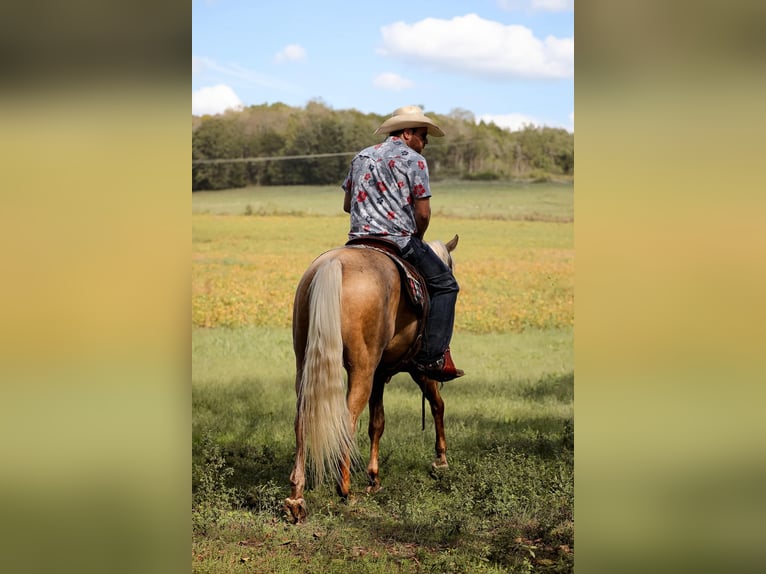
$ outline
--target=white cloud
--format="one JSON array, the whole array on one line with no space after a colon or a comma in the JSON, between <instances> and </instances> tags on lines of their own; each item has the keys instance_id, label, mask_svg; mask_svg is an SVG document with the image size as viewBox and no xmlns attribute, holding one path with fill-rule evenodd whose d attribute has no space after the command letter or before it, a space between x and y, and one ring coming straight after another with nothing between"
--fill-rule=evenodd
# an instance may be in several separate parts
<instances>
[{"instance_id":1,"label":"white cloud","mask_svg":"<svg viewBox=\"0 0 766 574\"><path fill-rule=\"evenodd\" d=\"M252 70L244 67L236 63L220 64L214 59L195 56L193 54L192 59L192 75L211 83L223 80L228 81L234 80L234 83L243 82L269 88L276 88L291 91L295 91L295 87L280 80Z\"/></svg>"},{"instance_id":2,"label":"white cloud","mask_svg":"<svg viewBox=\"0 0 766 574\"><path fill-rule=\"evenodd\" d=\"M192 75L198 75L203 71L204 67L204 60L193 55L192 56Z\"/></svg>"},{"instance_id":3,"label":"white cloud","mask_svg":"<svg viewBox=\"0 0 766 574\"><path fill-rule=\"evenodd\" d=\"M522 114L514 113L501 115L486 114L476 117L476 123L483 121L486 123L493 123L499 127L515 131L523 129L525 125L541 125L540 122L533 118Z\"/></svg>"},{"instance_id":4,"label":"white cloud","mask_svg":"<svg viewBox=\"0 0 766 574\"><path fill-rule=\"evenodd\" d=\"M574 112L568 116L569 123L566 125L553 122L542 121L534 117L518 113L511 113L509 114L484 114L476 117L475 120L477 124L483 121L488 124L493 123L499 127L513 131L517 131L522 129L526 126L541 127L545 126L555 128L562 128L574 133Z\"/></svg>"},{"instance_id":5,"label":"white cloud","mask_svg":"<svg viewBox=\"0 0 766 574\"><path fill-rule=\"evenodd\" d=\"M290 44L286 46L279 52L275 55L275 59L277 62L290 61L298 61L306 58L306 50L301 46L297 44Z\"/></svg>"},{"instance_id":6,"label":"white cloud","mask_svg":"<svg viewBox=\"0 0 766 574\"><path fill-rule=\"evenodd\" d=\"M574 10L574 0L498 0L497 4L501 9L509 11L527 11L564 12Z\"/></svg>"},{"instance_id":7,"label":"white cloud","mask_svg":"<svg viewBox=\"0 0 766 574\"><path fill-rule=\"evenodd\" d=\"M374 87L394 91L400 91L414 86L413 82L397 74L388 72L389 73L382 73L376 76L373 80Z\"/></svg>"},{"instance_id":8,"label":"white cloud","mask_svg":"<svg viewBox=\"0 0 766 574\"><path fill-rule=\"evenodd\" d=\"M569 78L573 76L574 62L574 38L557 38L551 35L542 40L536 38L530 29L519 25L507 25L484 19L474 13L448 20L428 18L412 24L397 22L381 28L383 43L382 54L414 60L439 69L455 71L470 75L498 79L540 79Z\"/></svg>"},{"instance_id":9,"label":"white cloud","mask_svg":"<svg viewBox=\"0 0 766 574\"><path fill-rule=\"evenodd\" d=\"M228 109L240 109L244 106L241 101L232 88L224 84L220 84L212 87L204 87L192 93L192 115L219 114Z\"/></svg>"},{"instance_id":10,"label":"white cloud","mask_svg":"<svg viewBox=\"0 0 766 574\"><path fill-rule=\"evenodd\" d=\"M557 12L570 11L574 10L574 0L532 0L531 5L533 9L538 10L552 12Z\"/></svg>"}]
</instances>

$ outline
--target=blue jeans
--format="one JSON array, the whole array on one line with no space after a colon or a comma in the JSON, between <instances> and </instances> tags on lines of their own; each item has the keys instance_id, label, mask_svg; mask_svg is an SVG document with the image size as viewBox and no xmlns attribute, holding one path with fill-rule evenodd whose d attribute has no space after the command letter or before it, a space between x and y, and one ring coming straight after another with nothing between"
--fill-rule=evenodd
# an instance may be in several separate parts
<instances>
[{"instance_id":1,"label":"blue jeans","mask_svg":"<svg viewBox=\"0 0 766 574\"><path fill-rule=\"evenodd\" d=\"M412 237L408 244L401 250L403 258L413 265L421 274L425 280L430 299L430 308L425 327L424 341L420 351L415 358L416 363L429 364L441 358L450 344L454 326L455 306L459 290L458 284L450 268L420 238Z\"/></svg>"}]
</instances>

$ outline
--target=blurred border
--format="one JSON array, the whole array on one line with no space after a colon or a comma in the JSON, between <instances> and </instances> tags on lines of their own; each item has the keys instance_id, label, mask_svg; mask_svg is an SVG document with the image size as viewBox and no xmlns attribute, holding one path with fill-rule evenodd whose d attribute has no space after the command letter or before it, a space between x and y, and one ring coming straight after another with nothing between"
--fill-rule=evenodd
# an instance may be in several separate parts
<instances>
[{"instance_id":1,"label":"blurred border","mask_svg":"<svg viewBox=\"0 0 766 574\"><path fill-rule=\"evenodd\" d=\"M760 486L766 482L766 466L762 411L765 327L762 295L766 290L766 240L763 233L764 191L760 169L765 38L757 29L766 14L764 3L662 2L603 2L578 3L576 10L576 339L576 565L582 572L746 572L759 570L764 501Z\"/></svg>"},{"instance_id":2,"label":"blurred border","mask_svg":"<svg viewBox=\"0 0 766 574\"><path fill-rule=\"evenodd\" d=\"M112 572L188 572L190 530L190 452L189 329L190 177L189 150L191 7L151 2L103 3L86 0L75 5L47 1L4 8L0 38L3 83L0 87L0 202L0 233L4 247L0 302L3 320L0 332L0 456L4 464L0 479L0 567L1 571Z\"/></svg>"},{"instance_id":3,"label":"blurred border","mask_svg":"<svg viewBox=\"0 0 766 574\"><path fill-rule=\"evenodd\" d=\"M75 10L53 3L8 9L2 24L3 82L0 97L2 171L0 223L3 245L0 442L4 470L0 482L0 567L3 571L112 572L163 572L188 569L190 440L189 351L189 52L192 20L188 6L83 3ZM576 250L576 493L577 567L584 572L756 571L760 558L765 470L762 414L764 245L760 134L764 83L764 3L653 2L580 2L576 10Z\"/></svg>"}]
</instances>

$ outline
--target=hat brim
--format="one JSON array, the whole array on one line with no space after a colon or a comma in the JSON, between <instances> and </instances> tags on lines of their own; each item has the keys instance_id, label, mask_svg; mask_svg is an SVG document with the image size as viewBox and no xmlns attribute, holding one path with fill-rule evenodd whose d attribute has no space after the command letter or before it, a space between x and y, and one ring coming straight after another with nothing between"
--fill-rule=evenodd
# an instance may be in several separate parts
<instances>
[{"instance_id":1,"label":"hat brim","mask_svg":"<svg viewBox=\"0 0 766 574\"><path fill-rule=\"evenodd\" d=\"M442 137L445 135L441 128L438 127L431 119L424 115L419 118L408 118L400 116L394 116L387 119L374 133L375 135L382 134L387 134L401 129L423 127L427 128L429 136Z\"/></svg>"}]
</instances>

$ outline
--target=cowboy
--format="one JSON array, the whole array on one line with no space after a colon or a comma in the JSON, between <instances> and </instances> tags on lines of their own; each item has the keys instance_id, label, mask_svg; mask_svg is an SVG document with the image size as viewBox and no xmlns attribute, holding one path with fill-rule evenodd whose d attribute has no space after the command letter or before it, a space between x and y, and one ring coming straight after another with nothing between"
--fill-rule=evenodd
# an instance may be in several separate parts
<instances>
[{"instance_id":1,"label":"cowboy","mask_svg":"<svg viewBox=\"0 0 766 574\"><path fill-rule=\"evenodd\" d=\"M430 297L430 305L421 349L413 359L416 371L438 381L449 381L465 374L454 366L449 347L453 331L455 308L459 287L451 269L422 241L431 217L429 174L426 160L421 153L428 142L428 136L443 137L444 133L418 106L406 106L397 109L374 133L387 135L385 141L362 150L352 160L349 172L342 186L345 192L344 211L350 214L349 238L370 237L391 241L399 247L402 257L416 268L424 278Z\"/></svg>"}]
</instances>

